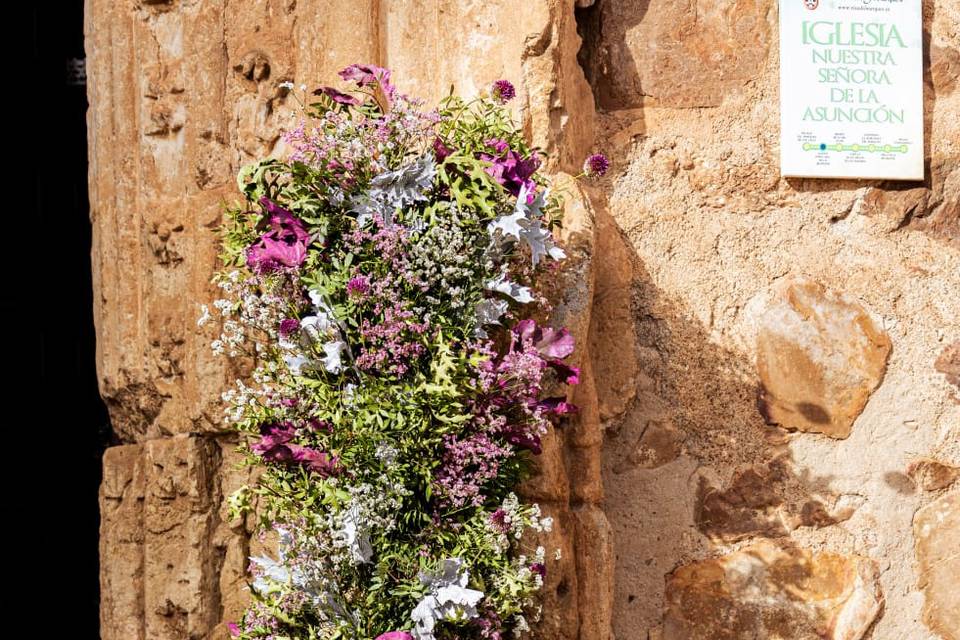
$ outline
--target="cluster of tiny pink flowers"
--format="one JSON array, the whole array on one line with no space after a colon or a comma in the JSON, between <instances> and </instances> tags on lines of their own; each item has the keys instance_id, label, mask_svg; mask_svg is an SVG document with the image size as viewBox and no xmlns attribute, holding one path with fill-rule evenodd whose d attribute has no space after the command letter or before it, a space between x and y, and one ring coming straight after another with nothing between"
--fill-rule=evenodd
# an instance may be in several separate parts
<instances>
[{"instance_id":1,"label":"cluster of tiny pink flowers","mask_svg":"<svg viewBox=\"0 0 960 640\"><path fill-rule=\"evenodd\" d=\"M485 433L478 433L462 438L451 434L444 438L445 448L441 464L435 481L439 491L441 507L460 508L466 505L480 506L484 503L483 490L488 482L498 476L501 463L513 455L512 447L502 444Z\"/></svg>"},{"instance_id":2,"label":"cluster of tiny pink flowers","mask_svg":"<svg viewBox=\"0 0 960 640\"><path fill-rule=\"evenodd\" d=\"M429 330L429 323L414 321L412 312L396 307L385 308L383 315L383 320L378 323L373 323L365 319L361 322L360 331L362 347L355 363L359 369L389 375L402 376L410 369L410 363L425 352L425 347L419 339Z\"/></svg>"}]
</instances>

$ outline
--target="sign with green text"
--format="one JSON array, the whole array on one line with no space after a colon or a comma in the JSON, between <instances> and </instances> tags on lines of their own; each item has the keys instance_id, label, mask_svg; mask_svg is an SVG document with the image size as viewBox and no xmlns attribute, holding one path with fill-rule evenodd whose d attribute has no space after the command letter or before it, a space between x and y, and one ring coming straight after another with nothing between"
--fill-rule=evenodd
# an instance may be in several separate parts
<instances>
[{"instance_id":1,"label":"sign with green text","mask_svg":"<svg viewBox=\"0 0 960 640\"><path fill-rule=\"evenodd\" d=\"M785 176L922 180L924 176L921 0L780 0L781 174Z\"/></svg>"}]
</instances>

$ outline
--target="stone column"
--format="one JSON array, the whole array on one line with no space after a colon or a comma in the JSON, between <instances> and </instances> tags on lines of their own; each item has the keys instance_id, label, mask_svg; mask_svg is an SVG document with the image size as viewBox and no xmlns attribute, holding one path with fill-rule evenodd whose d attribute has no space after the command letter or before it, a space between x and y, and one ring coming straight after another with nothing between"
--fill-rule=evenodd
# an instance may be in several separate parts
<instances>
[{"instance_id":1,"label":"stone column","mask_svg":"<svg viewBox=\"0 0 960 640\"><path fill-rule=\"evenodd\" d=\"M373 62L392 69L401 90L435 100L451 89L470 96L502 76L518 85L517 114L533 143L546 151L550 169L573 170L593 143L593 98L575 57L579 48L572 0L468 3L439 0L248 0L87 0L85 20L88 77L89 183L99 382L119 445L106 451L101 496L101 635L106 640L227 637L224 622L238 618L246 599L244 577L251 522L228 522L223 498L247 479L232 459L234 443L221 421L220 395L241 373L210 352L213 328L197 328L198 306L217 297L208 280L217 266L217 228L224 205L239 199L234 179L241 165L279 152L279 132L293 121L296 103L277 88L281 82L336 84L336 71L353 62ZM555 462L545 508L557 513L568 578L554 580L553 589L565 601L563 637L606 638L610 616L576 608L576 580L597 599L597 580L608 574L592 566L609 558L609 546L593 542L606 539L598 469L599 422L589 415L576 427L573 450L559 442L544 457ZM569 308L585 337L591 291L572 281L566 295L577 302ZM581 219L581 253L589 259L593 246L590 204L573 205L573 227ZM568 480L563 465L567 451L577 452L567 466L592 469L589 481ZM589 554L576 553L578 535L591 539ZM578 261L579 276L589 282L591 260Z\"/></svg>"}]
</instances>

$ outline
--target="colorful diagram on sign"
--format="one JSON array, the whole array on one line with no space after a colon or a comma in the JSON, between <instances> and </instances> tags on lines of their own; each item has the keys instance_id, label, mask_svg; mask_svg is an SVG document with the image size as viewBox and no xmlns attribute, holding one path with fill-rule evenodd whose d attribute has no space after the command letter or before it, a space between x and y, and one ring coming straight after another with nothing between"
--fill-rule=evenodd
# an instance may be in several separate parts
<instances>
[{"instance_id":1,"label":"colorful diagram on sign","mask_svg":"<svg viewBox=\"0 0 960 640\"><path fill-rule=\"evenodd\" d=\"M802 148L806 151L843 151L866 152L905 153L907 153L909 146L905 144L892 145L888 144L851 144L803 143Z\"/></svg>"}]
</instances>

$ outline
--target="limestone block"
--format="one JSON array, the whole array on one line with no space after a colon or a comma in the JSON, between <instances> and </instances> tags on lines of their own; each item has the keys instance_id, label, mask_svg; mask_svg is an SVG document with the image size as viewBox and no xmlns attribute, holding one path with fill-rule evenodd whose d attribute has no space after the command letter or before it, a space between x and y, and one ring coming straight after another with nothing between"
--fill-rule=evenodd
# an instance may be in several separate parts
<instances>
[{"instance_id":1,"label":"limestone block","mask_svg":"<svg viewBox=\"0 0 960 640\"><path fill-rule=\"evenodd\" d=\"M916 555L920 566L919 585L925 596L923 619L927 626L946 640L960 640L960 591L957 580L960 570L960 492L953 491L920 510L914 517L913 528Z\"/></svg>"},{"instance_id":2,"label":"limestone block","mask_svg":"<svg viewBox=\"0 0 960 640\"><path fill-rule=\"evenodd\" d=\"M891 346L890 338L873 321L860 306L812 281L790 280L779 286L777 299L765 312L757 342L757 366L761 383L759 407L767 422L796 430L821 433L837 438L845 438L873 391L882 380Z\"/></svg>"},{"instance_id":3,"label":"limestone block","mask_svg":"<svg viewBox=\"0 0 960 640\"><path fill-rule=\"evenodd\" d=\"M705 560L680 567L667 577L666 612L662 640L740 640L744 638L789 638L793 640L859 640L867 630L882 607L883 600L878 581L879 572L874 563L866 558L788 547L782 548L765 541L717 559Z\"/></svg>"}]
</instances>

